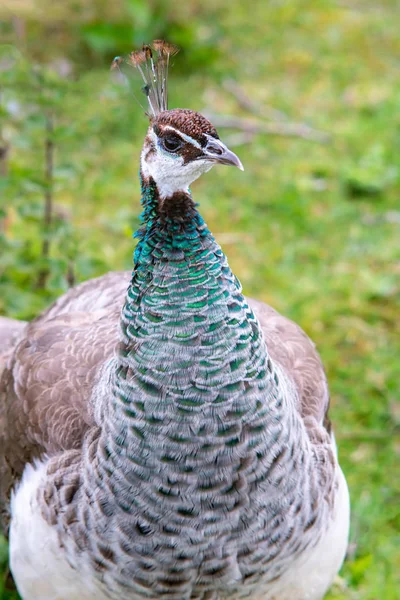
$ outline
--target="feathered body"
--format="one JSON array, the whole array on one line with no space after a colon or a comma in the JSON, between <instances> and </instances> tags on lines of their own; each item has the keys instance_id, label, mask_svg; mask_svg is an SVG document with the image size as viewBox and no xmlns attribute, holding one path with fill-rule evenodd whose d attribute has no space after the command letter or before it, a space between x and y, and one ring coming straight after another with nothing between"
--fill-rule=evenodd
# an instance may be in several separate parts
<instances>
[{"instance_id":1,"label":"feathered body","mask_svg":"<svg viewBox=\"0 0 400 600\"><path fill-rule=\"evenodd\" d=\"M327 419L328 397L324 374L315 348L299 328L262 304L246 300L223 252L210 233L188 191L188 185L215 162L242 165L220 141L214 127L196 112L164 109L153 117L142 153L141 174L143 212L133 274L119 319L119 306L127 280L125 274L112 274L77 287L31 324L8 363L0 387L5 414L2 429L4 452L0 455L3 497L35 457L43 460L35 469L28 466L11 506L11 567L24 600L164 599L169 600L262 598L266 600L320 600L341 564L346 546L348 522L348 498Z\"/></svg>"}]
</instances>

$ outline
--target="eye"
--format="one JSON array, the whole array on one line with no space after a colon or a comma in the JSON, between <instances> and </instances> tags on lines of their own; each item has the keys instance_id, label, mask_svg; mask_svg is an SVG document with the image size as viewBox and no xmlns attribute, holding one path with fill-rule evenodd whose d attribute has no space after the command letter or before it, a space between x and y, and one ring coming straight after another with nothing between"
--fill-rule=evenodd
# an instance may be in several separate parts
<instances>
[{"instance_id":1,"label":"eye","mask_svg":"<svg viewBox=\"0 0 400 600\"><path fill-rule=\"evenodd\" d=\"M163 148L169 152L176 152L183 144L182 140L177 136L171 135L161 139L161 144Z\"/></svg>"}]
</instances>

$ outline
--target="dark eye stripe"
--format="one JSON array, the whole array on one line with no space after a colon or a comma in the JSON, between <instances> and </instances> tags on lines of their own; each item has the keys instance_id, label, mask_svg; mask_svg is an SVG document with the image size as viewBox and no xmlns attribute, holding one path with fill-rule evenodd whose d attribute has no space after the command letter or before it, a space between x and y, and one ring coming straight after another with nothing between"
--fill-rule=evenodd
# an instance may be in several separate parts
<instances>
[{"instance_id":1,"label":"dark eye stripe","mask_svg":"<svg viewBox=\"0 0 400 600\"><path fill-rule=\"evenodd\" d=\"M172 131L172 127L164 130L156 124L153 125L153 130L157 137L157 142L160 147L171 155L180 156L183 158L183 164L185 165L200 158L203 154L201 144L204 140L198 141L183 133L180 136L180 132ZM176 141L176 146L172 150L172 144ZM168 148L168 141L171 141L171 143ZM205 142L207 141L205 137Z\"/></svg>"}]
</instances>

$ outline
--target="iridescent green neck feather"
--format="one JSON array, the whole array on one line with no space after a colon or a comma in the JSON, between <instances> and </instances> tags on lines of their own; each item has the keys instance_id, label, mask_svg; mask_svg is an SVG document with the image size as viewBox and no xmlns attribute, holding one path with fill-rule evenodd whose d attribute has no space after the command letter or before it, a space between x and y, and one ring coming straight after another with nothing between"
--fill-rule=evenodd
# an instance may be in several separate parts
<instances>
[{"instance_id":1,"label":"iridescent green neck feather","mask_svg":"<svg viewBox=\"0 0 400 600\"><path fill-rule=\"evenodd\" d=\"M114 398L110 415L112 452L125 448L133 460L128 469L138 469L139 478L153 477L156 471L163 480L165 463L182 457L175 467L182 472L200 465L205 473L207 463L216 472L219 464L236 468L250 447L254 450L260 446L260 457L264 456L267 442L271 452L278 438L282 442L280 414L286 387L280 385L276 371L269 358L259 325L241 292L240 283L230 270L225 256L206 226L189 194L179 194L160 202L153 181L142 182L143 224L138 233L139 241L136 251L133 275L121 316L122 335L113 389Z\"/></svg>"},{"instance_id":2,"label":"iridescent green neck feather","mask_svg":"<svg viewBox=\"0 0 400 600\"><path fill-rule=\"evenodd\" d=\"M164 415L167 405L183 418L203 410L211 405L228 407L239 414L254 413L257 404L256 397L264 394L267 377L267 356L258 325L241 292L240 284L229 268L226 258L212 236L189 195L182 192L160 202L153 181L142 184L143 213L142 218L143 224L138 233L139 241L135 254L135 268L122 315L123 340L120 350L120 362L116 384L118 397L125 401L130 410L137 403Z\"/></svg>"}]
</instances>

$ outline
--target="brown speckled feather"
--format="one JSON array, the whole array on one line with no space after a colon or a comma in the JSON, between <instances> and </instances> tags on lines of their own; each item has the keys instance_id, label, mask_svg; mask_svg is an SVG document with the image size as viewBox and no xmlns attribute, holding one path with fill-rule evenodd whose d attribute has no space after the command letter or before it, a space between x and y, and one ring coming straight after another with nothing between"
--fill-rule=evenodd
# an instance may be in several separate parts
<instances>
[{"instance_id":1,"label":"brown speckled feather","mask_svg":"<svg viewBox=\"0 0 400 600\"><path fill-rule=\"evenodd\" d=\"M129 273L111 273L99 278L81 284L63 296L46 311L26 327L25 334L13 350L8 349L0 358L0 514L7 514L8 496L13 482L21 477L25 464L45 453L51 455L62 450L80 448L84 434L93 423L89 402L90 395L100 367L113 353L118 339L119 314L129 280Z\"/></svg>"},{"instance_id":2,"label":"brown speckled feather","mask_svg":"<svg viewBox=\"0 0 400 600\"><path fill-rule=\"evenodd\" d=\"M130 277L129 272L115 272L79 285L62 297L40 316L27 326L25 334L12 353L10 347L26 325L16 325L12 334L12 322L7 324L11 330L3 347L7 361L0 382L0 495L2 513L7 514L8 495L13 482L21 477L24 464L45 453L50 456L63 450L80 448L85 431L94 426L89 399L101 366L113 355L119 336L119 316ZM299 399L299 411L313 440L313 431L321 433L321 423L325 423L329 400L325 376L319 357L311 341L298 326L261 302L248 300L259 320L272 358L285 370L295 384Z\"/></svg>"}]
</instances>

